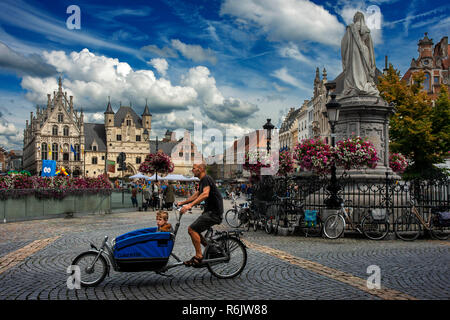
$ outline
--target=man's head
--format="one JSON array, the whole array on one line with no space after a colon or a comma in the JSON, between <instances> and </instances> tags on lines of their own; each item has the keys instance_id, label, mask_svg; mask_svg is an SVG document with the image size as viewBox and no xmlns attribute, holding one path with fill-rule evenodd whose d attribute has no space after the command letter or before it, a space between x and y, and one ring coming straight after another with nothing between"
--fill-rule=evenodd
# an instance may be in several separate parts
<instances>
[{"instance_id":1,"label":"man's head","mask_svg":"<svg viewBox=\"0 0 450 320\"><path fill-rule=\"evenodd\" d=\"M192 170L194 176L201 179L206 173L206 165L203 163L199 163L201 164L194 164Z\"/></svg>"}]
</instances>

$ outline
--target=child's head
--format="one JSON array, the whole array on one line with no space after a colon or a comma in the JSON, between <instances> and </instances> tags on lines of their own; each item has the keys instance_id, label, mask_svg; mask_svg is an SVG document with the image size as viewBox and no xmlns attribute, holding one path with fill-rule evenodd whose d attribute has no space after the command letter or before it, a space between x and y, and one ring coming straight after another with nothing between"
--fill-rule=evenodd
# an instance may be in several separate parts
<instances>
[{"instance_id":1,"label":"child's head","mask_svg":"<svg viewBox=\"0 0 450 320\"><path fill-rule=\"evenodd\" d=\"M159 210L156 215L157 225L159 227L160 227L167 223L169 216L167 211L165 211Z\"/></svg>"}]
</instances>

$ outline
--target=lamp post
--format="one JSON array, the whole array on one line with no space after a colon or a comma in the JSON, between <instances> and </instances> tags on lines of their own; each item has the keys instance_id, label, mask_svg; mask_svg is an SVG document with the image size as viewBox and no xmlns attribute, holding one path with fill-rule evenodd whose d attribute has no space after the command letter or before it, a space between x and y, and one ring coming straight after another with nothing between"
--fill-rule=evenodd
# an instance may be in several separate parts
<instances>
[{"instance_id":1,"label":"lamp post","mask_svg":"<svg viewBox=\"0 0 450 320\"><path fill-rule=\"evenodd\" d=\"M325 85L327 90L327 95L330 93L331 99L326 105L327 111L323 113L328 119L330 125L331 131L331 144L334 149L335 145L335 126L338 121L339 117L339 110L341 105L336 101L336 95L334 91L336 84L331 82ZM330 193L330 197L324 201L328 209L338 208L342 202L342 198L338 196L338 193L341 189L337 182L336 171L336 166L333 160L331 170L331 176L330 185L326 188Z\"/></svg>"},{"instance_id":2,"label":"lamp post","mask_svg":"<svg viewBox=\"0 0 450 320\"><path fill-rule=\"evenodd\" d=\"M267 133L267 152L269 155L271 148L271 132L274 128L274 126L275 125L271 124L271 119L267 119L266 125L265 123L263 127L264 130L268 130Z\"/></svg>"}]
</instances>

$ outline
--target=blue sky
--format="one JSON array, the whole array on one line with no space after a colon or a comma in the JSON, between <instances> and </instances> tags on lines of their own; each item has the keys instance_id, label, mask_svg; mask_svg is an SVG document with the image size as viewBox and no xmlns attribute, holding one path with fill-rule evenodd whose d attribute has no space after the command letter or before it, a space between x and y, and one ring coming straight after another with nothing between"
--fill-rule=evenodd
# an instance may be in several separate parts
<instances>
[{"instance_id":1,"label":"blue sky","mask_svg":"<svg viewBox=\"0 0 450 320\"><path fill-rule=\"evenodd\" d=\"M147 98L153 118L153 136L162 134L166 129L193 128L193 120L202 120L205 128L216 128L225 133L227 129L238 135L263 126L267 117L278 126L289 107L298 107L312 96L313 83L316 67L327 69L328 79L333 79L341 72L340 41L356 10L375 17L375 11L368 11L368 7L379 8L380 25L372 28L378 69L383 70L385 54L389 56L389 61L404 74L413 58L417 58L417 43L426 31L436 44L450 29L450 7L446 1L400 0L353 1L285 0L214 0L90 1L23 1L3 0L0 4L0 144L8 149L21 147L25 123L36 104L45 105L48 94L56 90L57 76L62 75L64 89L74 95L75 107L84 109L88 122L102 122L109 95L115 111L121 105L131 105L141 115ZM65 22L71 14L65 11L71 5L77 5L81 12L80 29L68 29Z\"/></svg>"}]
</instances>

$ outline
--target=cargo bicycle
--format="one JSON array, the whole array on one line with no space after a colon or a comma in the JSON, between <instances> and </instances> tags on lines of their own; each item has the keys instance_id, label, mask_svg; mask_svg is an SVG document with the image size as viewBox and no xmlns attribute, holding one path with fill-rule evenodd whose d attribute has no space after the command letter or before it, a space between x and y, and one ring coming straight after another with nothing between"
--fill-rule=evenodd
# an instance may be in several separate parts
<instances>
[{"instance_id":1,"label":"cargo bicycle","mask_svg":"<svg viewBox=\"0 0 450 320\"><path fill-rule=\"evenodd\" d=\"M173 232L157 232L157 227L145 228L132 231L116 237L110 244L106 235L98 249L91 241L89 250L78 255L72 262L72 266L78 266L80 271L80 284L84 287L92 287L101 283L110 272L111 268L118 272L134 272L151 271L164 276L170 276L164 273L173 268L186 265L173 251L174 246L181 219L180 207L174 206L177 222ZM247 258L246 245L241 241L240 236L243 232L241 230L219 231L209 228L204 237L207 243L203 252L203 259L201 263L192 267L197 268L207 268L212 275L222 279L232 278L238 276L246 266ZM169 263L170 256L174 258L177 262Z\"/></svg>"}]
</instances>

